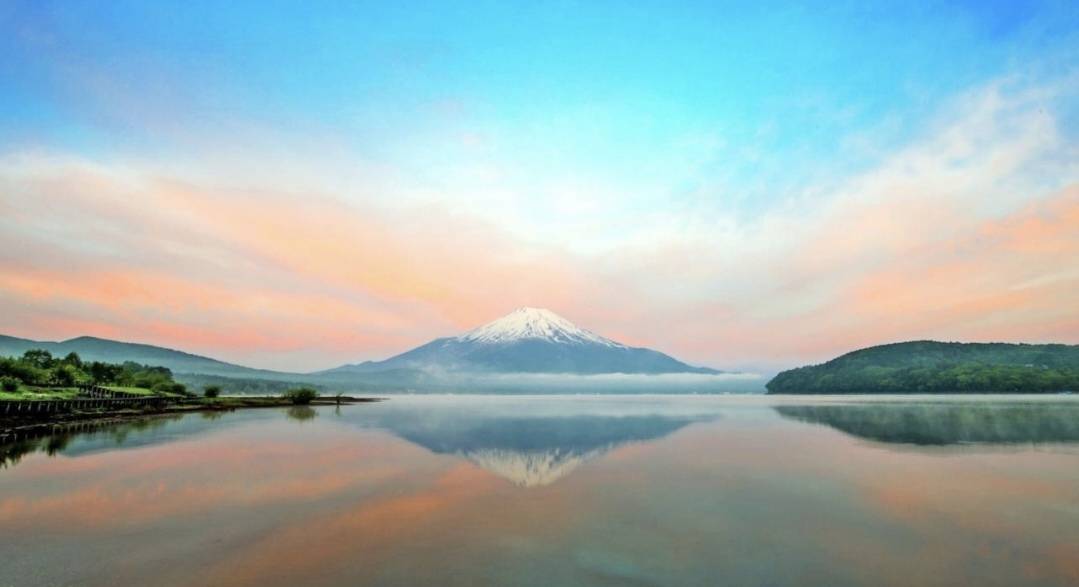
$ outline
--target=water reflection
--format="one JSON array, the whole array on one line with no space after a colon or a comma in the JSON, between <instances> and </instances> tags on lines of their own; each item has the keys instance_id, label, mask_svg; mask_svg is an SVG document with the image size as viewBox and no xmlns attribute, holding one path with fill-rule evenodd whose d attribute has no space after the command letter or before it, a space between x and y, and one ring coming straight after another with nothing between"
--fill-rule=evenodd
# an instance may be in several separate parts
<instances>
[{"instance_id":1,"label":"water reflection","mask_svg":"<svg viewBox=\"0 0 1079 587\"><path fill-rule=\"evenodd\" d=\"M301 406L295 406L289 407L286 411L286 416L290 419L302 422L310 420L314 418L318 415L316 410L309 406Z\"/></svg>"},{"instance_id":2,"label":"water reflection","mask_svg":"<svg viewBox=\"0 0 1079 587\"><path fill-rule=\"evenodd\" d=\"M573 400L536 404L520 398L432 398L413 400L404 398L344 411L338 406L334 408L335 421L362 428L383 430L436 454L456 455L520 487L546 486L562 478L585 463L625 444L658 440L694 422L712 421L720 416L714 407L666 401L643 401L637 398L622 402ZM118 423L76 425L0 443L0 465L13 466L26 454L39 451L52 455L78 456L106 450L129 449L194 437L225 426L259 418L259 410L230 412L200 412L196 418L176 415ZM310 406L292 406L283 411L289 420L305 423L317 417L319 410Z\"/></svg>"},{"instance_id":3,"label":"water reflection","mask_svg":"<svg viewBox=\"0 0 1079 587\"><path fill-rule=\"evenodd\" d=\"M222 413L216 421L190 415L31 439L9 454L41 451L0 472L0 537L0 585L292 586L546 585L882 585L1024 585L1069 586L1079 584L1079 509L1079 452L1020 445L1002 451L976 448L887 450L829 428L838 422L861 421L861 433L892 439L918 437L924 442L1070 442L1076 407L1007 402L971 406L918 403L867 403L802 400L774 411L775 398L571 398L514 399L474 398L400 398L374 405L312 407L317 417L296 421L282 408ZM941 435L938 428L965 429L957 436ZM572 469L573 455L593 461ZM523 491L501 477L531 487ZM1014 432L1039 428L1035 436Z\"/></svg>"},{"instance_id":4,"label":"water reflection","mask_svg":"<svg viewBox=\"0 0 1079 587\"><path fill-rule=\"evenodd\" d=\"M259 415L251 411L206 411L195 414L178 414L160 415L117 422L113 421L97 422L78 422L25 432L11 433L0 437L0 467L10 467L16 465L27 454L41 452L51 456L62 454L71 457L119 449L132 449L199 436L222 426L221 420L233 423L257 420Z\"/></svg>"},{"instance_id":5,"label":"water reflection","mask_svg":"<svg viewBox=\"0 0 1079 587\"><path fill-rule=\"evenodd\" d=\"M921 403L911 404L875 403L820 405L796 405L774 406L774 410L785 418L825 425L857 437L883 442L922 445L949 445L969 443L990 444L1072 443L1079 442L1079 405L1074 402L989 403L985 402L964 403Z\"/></svg>"},{"instance_id":6,"label":"water reflection","mask_svg":"<svg viewBox=\"0 0 1079 587\"><path fill-rule=\"evenodd\" d=\"M373 409L358 411L350 421L361 426L379 428L438 454L458 455L488 471L521 487L532 487L548 485L564 477L584 463L623 445L662 438L692 423L713 420L719 416L714 411L676 410L672 414L669 407L640 401L622 405L612 402L571 402L567 404L528 405L525 400L493 398L486 402L469 404L463 408L460 401L428 402L419 410L412 402L388 402Z\"/></svg>"},{"instance_id":7,"label":"water reflection","mask_svg":"<svg viewBox=\"0 0 1079 587\"><path fill-rule=\"evenodd\" d=\"M79 423L42 430L7 435L0 444L0 469L17 465L24 456L36 452L43 452L51 457L59 453L72 454L82 454L106 447L118 447L127 444L132 434L151 431L182 419L183 415L174 415L128 421L123 423ZM153 440L153 436L144 436L130 444L137 446L144 443L139 441Z\"/></svg>"}]
</instances>

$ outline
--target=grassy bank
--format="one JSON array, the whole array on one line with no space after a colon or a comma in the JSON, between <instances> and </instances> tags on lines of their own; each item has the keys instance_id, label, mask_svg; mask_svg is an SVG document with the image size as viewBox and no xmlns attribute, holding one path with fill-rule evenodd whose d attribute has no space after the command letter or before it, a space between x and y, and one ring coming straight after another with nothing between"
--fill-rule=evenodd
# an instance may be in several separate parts
<instances>
[{"instance_id":1,"label":"grassy bank","mask_svg":"<svg viewBox=\"0 0 1079 587\"><path fill-rule=\"evenodd\" d=\"M77 407L60 410L41 410L6 413L3 409L5 402L17 403L31 401L38 406L49 402L59 406L78 399L74 389L29 390L6 394L0 398L0 435L7 432L20 431L72 422L121 420L152 415L207 411L230 411L238 409L291 407L297 404L292 399L280 396L230 396L211 398L204 397L176 396L165 397L144 389L121 388L115 390L130 393L137 391L147 392L138 394L147 398L158 398L164 401L147 403L143 405L126 405L122 402L113 403L88 401L89 408ZM358 398L349 396L313 398L309 405L344 405L356 403L380 401L376 398Z\"/></svg>"},{"instance_id":2,"label":"grassy bank","mask_svg":"<svg viewBox=\"0 0 1079 587\"><path fill-rule=\"evenodd\" d=\"M287 407L296 405L291 399L279 396L227 396L215 398L194 398L186 400L174 407L180 409L211 410L220 409L225 410L243 408L274 407ZM360 398L349 396L343 396L339 398L335 397L319 397L311 400L310 405L343 405L357 403L380 401L380 398Z\"/></svg>"},{"instance_id":3,"label":"grassy bank","mask_svg":"<svg viewBox=\"0 0 1079 587\"><path fill-rule=\"evenodd\" d=\"M73 400L78 398L79 389L75 387L47 387L21 385L14 391L0 391L0 401L37 401L60 400ZM118 386L101 386L105 389L138 396L150 397L181 398L186 397L180 394L168 392L156 392L146 388Z\"/></svg>"}]
</instances>

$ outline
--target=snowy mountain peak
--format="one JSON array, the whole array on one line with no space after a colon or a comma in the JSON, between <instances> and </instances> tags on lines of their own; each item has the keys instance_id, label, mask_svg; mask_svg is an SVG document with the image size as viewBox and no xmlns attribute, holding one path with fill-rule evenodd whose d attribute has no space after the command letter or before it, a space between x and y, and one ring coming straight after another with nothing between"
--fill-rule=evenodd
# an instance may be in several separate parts
<instances>
[{"instance_id":1,"label":"snowy mountain peak","mask_svg":"<svg viewBox=\"0 0 1079 587\"><path fill-rule=\"evenodd\" d=\"M509 314L460 336L457 340L484 343L503 343L529 339L536 339L559 343L578 344L597 344L610 347L623 347L623 345L578 327L568 320L546 309L524 307L513 311Z\"/></svg>"}]
</instances>

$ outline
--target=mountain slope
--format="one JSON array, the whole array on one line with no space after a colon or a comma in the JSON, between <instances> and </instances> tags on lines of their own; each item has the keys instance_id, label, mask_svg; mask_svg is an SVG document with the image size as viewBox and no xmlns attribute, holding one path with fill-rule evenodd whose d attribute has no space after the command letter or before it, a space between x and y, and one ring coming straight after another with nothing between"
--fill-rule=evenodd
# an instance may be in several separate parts
<instances>
[{"instance_id":1,"label":"mountain slope","mask_svg":"<svg viewBox=\"0 0 1079 587\"><path fill-rule=\"evenodd\" d=\"M1047 344L966 343L926 341L915 341L871 347L851 352L823 364L797 368L780 373L767 384L768 393L803 394L828 393L1035 393L1079 390L1079 345Z\"/></svg>"},{"instance_id":2,"label":"mountain slope","mask_svg":"<svg viewBox=\"0 0 1079 587\"><path fill-rule=\"evenodd\" d=\"M683 381L655 378L588 380L545 377L549 374L595 375L600 374L719 374L717 370L690 366L660 352L624 345L574 326L571 322L546 310L524 308L459 336L438 339L384 361L348 365L315 373L291 373L254 369L172 349L84 336L60 342L37 341L0 335L0 356L20 355L28 349L40 348L61 356L74 351L86 360L117 362L129 361L167 367L177 375L177 380L193 386L216 384L241 392L276 393L285 383L304 383L319 387L357 391L462 391L493 393L550 392L577 393L646 392L714 392L720 384L711 377Z\"/></svg>"},{"instance_id":3,"label":"mountain slope","mask_svg":"<svg viewBox=\"0 0 1079 587\"><path fill-rule=\"evenodd\" d=\"M271 378L296 377L291 374L250 368L224 362L210 358L180 351L151 345L116 341L87 336L79 337L60 342L38 341L0 335L0 356L17 356L31 349L43 349L60 356L75 352L84 360L111 362L131 361L143 364L166 367L178 374L198 374L231 377L260 378Z\"/></svg>"},{"instance_id":4,"label":"mountain slope","mask_svg":"<svg viewBox=\"0 0 1079 587\"><path fill-rule=\"evenodd\" d=\"M321 374L369 373L393 369L494 373L601 374L608 373L647 374L690 373L715 374L720 372L713 369L691 366L660 352L644 348L629 347L580 328L553 312L534 308L521 308L499 319L456 337L441 338L386 360L344 366Z\"/></svg>"}]
</instances>

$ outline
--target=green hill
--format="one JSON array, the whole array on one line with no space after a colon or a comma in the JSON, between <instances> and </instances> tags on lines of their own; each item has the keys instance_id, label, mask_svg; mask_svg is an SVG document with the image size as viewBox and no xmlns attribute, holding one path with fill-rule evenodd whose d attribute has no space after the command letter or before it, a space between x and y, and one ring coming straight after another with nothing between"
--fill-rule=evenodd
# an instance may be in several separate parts
<instances>
[{"instance_id":1,"label":"green hill","mask_svg":"<svg viewBox=\"0 0 1079 587\"><path fill-rule=\"evenodd\" d=\"M1079 390L1079 345L1047 344L959 343L928 341L916 341L870 347L849 353L822 364L802 367L781 372L766 385L770 394L921 393L1047 393Z\"/></svg>"},{"instance_id":2,"label":"green hill","mask_svg":"<svg viewBox=\"0 0 1079 587\"><path fill-rule=\"evenodd\" d=\"M163 366L178 374L195 374L242 378L279 379L295 379L298 375L266 370L255 369L232 364L197 355L171 349L144 344L130 343L85 336L59 342L39 341L0 335L0 356L16 357L31 349L41 349L49 351L55 356L63 356L71 352L77 353L83 360L122 363L128 361L148 365Z\"/></svg>"}]
</instances>

